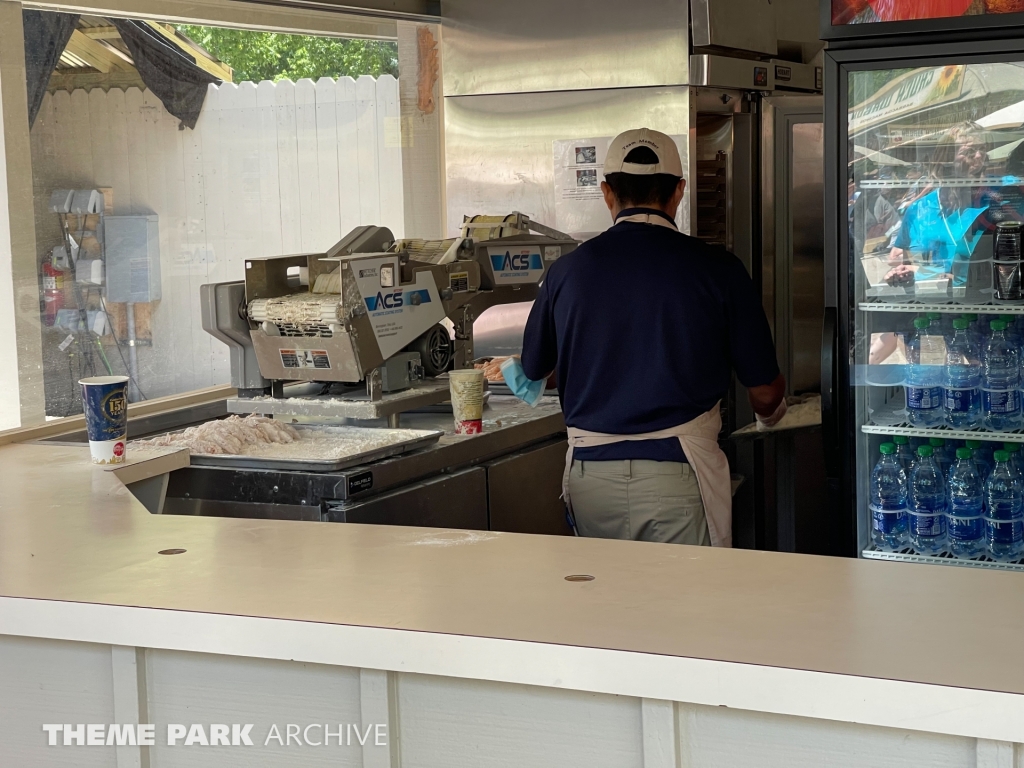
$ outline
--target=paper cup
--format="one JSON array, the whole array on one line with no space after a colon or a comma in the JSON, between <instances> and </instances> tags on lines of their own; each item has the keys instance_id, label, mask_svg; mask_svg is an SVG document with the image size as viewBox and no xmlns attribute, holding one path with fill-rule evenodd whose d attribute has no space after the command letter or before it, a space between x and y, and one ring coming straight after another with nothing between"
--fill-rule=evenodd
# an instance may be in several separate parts
<instances>
[{"instance_id":1,"label":"paper cup","mask_svg":"<svg viewBox=\"0 0 1024 768\"><path fill-rule=\"evenodd\" d=\"M479 369L461 369L449 372L450 388L456 430L456 434L465 435L478 434L482 432L482 418L484 394L484 371Z\"/></svg>"},{"instance_id":2,"label":"paper cup","mask_svg":"<svg viewBox=\"0 0 1024 768\"><path fill-rule=\"evenodd\" d=\"M90 448L93 463L106 465L124 463L126 456L127 424L127 400L126 391L129 378L124 376L110 376L83 379L79 382L82 388L82 396Z\"/></svg>"}]
</instances>

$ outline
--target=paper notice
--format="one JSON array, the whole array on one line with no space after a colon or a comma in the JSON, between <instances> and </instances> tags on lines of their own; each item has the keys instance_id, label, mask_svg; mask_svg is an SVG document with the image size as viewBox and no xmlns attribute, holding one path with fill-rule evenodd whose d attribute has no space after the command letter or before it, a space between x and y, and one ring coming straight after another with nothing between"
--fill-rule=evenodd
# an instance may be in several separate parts
<instances>
[{"instance_id":1,"label":"paper notice","mask_svg":"<svg viewBox=\"0 0 1024 768\"><path fill-rule=\"evenodd\" d=\"M556 229L581 239L586 240L608 229L613 224L600 186L605 177L604 167L608 149L613 136L560 140L553 141ZM684 149L685 158L686 137L674 136L674 140ZM677 225L682 226L681 214L677 219Z\"/></svg>"}]
</instances>

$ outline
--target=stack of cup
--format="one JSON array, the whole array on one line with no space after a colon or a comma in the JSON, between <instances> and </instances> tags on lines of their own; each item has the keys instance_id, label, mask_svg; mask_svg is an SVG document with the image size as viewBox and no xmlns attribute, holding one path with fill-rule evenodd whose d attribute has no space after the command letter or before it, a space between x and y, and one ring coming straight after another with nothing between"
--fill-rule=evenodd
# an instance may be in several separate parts
<instances>
[{"instance_id":1,"label":"stack of cup","mask_svg":"<svg viewBox=\"0 0 1024 768\"><path fill-rule=\"evenodd\" d=\"M92 377L80 380L92 462L103 465L124 463L126 459L127 421L127 386L130 378L123 376Z\"/></svg>"},{"instance_id":2,"label":"stack of cup","mask_svg":"<svg viewBox=\"0 0 1024 768\"><path fill-rule=\"evenodd\" d=\"M478 434L482 432L482 419L484 395L484 371L480 369L458 369L449 372L450 390L457 435L467 435Z\"/></svg>"}]
</instances>

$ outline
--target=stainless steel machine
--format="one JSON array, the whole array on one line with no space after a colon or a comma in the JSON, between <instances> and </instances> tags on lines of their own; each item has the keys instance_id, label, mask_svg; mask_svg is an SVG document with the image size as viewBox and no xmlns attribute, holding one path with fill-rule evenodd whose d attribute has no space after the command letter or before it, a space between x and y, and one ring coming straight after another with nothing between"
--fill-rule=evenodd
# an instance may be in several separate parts
<instances>
[{"instance_id":1,"label":"stainless steel machine","mask_svg":"<svg viewBox=\"0 0 1024 768\"><path fill-rule=\"evenodd\" d=\"M473 322L485 310L496 305L532 301L550 264L578 245L571 237L539 224L519 212L503 217L476 216L465 221L461 237L443 241L397 240L386 227L359 226L326 253L247 260L245 281L201 286L204 329L232 348L232 381L240 396L227 403L230 412L320 418L389 419L395 427L400 413L444 401L448 396L447 383L434 380L449 369L469 367L474 359ZM313 386L285 393L284 384L307 383Z\"/></svg>"}]
</instances>

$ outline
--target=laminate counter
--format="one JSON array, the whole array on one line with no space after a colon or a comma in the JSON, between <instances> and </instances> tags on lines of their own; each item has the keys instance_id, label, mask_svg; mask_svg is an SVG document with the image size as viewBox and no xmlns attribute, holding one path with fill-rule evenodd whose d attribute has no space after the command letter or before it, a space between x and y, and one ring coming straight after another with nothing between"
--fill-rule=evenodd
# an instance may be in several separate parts
<instances>
[{"instance_id":1,"label":"laminate counter","mask_svg":"<svg viewBox=\"0 0 1024 768\"><path fill-rule=\"evenodd\" d=\"M121 470L91 466L87 448L23 444L0 447L0 634L20 638L272 660L566 690L862 724L1009 743L1024 742L1024 575L1007 572L746 551L472 531L150 515L123 485L170 471L188 461L181 453L155 451Z\"/></svg>"}]
</instances>

